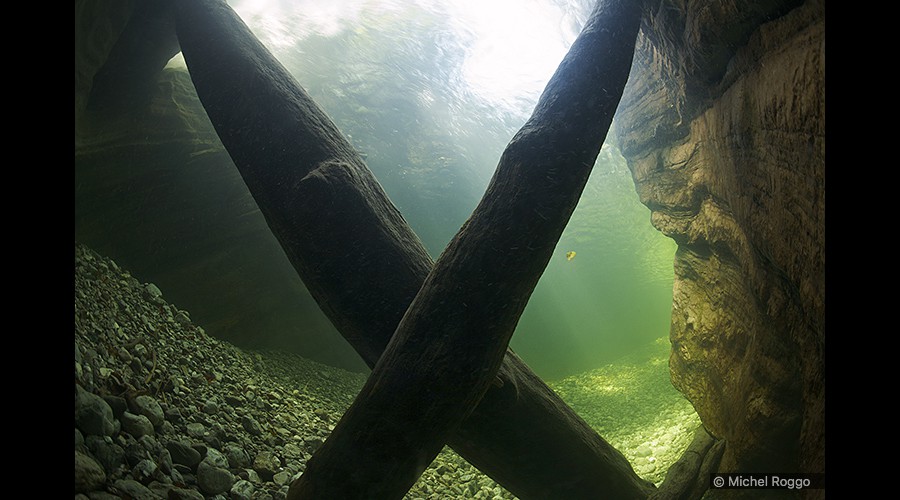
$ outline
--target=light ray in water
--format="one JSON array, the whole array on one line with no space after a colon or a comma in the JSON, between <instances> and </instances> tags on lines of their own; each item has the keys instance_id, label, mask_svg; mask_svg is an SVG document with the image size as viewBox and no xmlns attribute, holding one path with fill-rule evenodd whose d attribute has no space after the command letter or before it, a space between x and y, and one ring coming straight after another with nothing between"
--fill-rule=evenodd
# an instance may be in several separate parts
<instances>
[{"instance_id":1,"label":"light ray in water","mask_svg":"<svg viewBox=\"0 0 900 500\"><path fill-rule=\"evenodd\" d=\"M231 0L231 5L264 43L275 52L292 47L310 35L330 37L349 29L379 29L366 16L376 12L381 19L397 12L397 22L409 22L408 12L415 11L439 14L450 20L451 27L458 40L466 40L466 54L459 72L473 94L513 115L527 117L544 87L577 34L571 29L569 16L556 3L539 0L327 0Z\"/></svg>"}]
</instances>

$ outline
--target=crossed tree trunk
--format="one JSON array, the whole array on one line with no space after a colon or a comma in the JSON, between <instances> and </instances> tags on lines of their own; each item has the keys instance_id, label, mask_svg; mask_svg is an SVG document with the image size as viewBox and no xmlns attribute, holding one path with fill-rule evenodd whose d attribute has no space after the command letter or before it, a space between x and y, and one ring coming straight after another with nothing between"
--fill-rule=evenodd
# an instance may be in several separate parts
<instances>
[{"instance_id":1,"label":"crossed tree trunk","mask_svg":"<svg viewBox=\"0 0 900 500\"><path fill-rule=\"evenodd\" d=\"M373 371L359 396L289 490L289 499L401 498L445 444L519 497L557 499L646 498L654 486L638 477L625 458L590 428L507 347L516 324L578 200L604 140L629 73L641 12L640 0L607 0L598 5L541 97L532 117L511 141L480 204L435 264L362 160L332 122L223 0L183 0L175 2L176 30L195 88L216 130L284 251L319 305Z\"/></svg>"}]
</instances>

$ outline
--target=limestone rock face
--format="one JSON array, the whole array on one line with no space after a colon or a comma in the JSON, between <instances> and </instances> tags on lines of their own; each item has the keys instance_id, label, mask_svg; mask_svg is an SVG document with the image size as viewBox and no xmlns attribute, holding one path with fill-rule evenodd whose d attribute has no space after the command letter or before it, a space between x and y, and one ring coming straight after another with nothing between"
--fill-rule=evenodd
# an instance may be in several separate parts
<instances>
[{"instance_id":1,"label":"limestone rock face","mask_svg":"<svg viewBox=\"0 0 900 500\"><path fill-rule=\"evenodd\" d=\"M673 383L693 403L707 429L727 443L721 471L778 470L824 471L824 246L825 174L824 1L729 2L668 0L657 4L645 17L631 78L617 116L620 146L629 163L641 201L652 210L652 224L679 244L675 260L670 366Z\"/></svg>"}]
</instances>

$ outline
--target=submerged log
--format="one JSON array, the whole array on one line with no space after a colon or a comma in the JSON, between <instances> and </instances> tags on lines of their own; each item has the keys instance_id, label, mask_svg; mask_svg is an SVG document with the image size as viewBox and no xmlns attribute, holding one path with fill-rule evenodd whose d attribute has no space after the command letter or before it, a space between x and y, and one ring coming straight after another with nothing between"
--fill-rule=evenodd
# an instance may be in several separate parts
<instances>
[{"instance_id":1,"label":"submerged log","mask_svg":"<svg viewBox=\"0 0 900 500\"><path fill-rule=\"evenodd\" d=\"M401 498L482 398L498 372L517 323L579 199L607 133L630 71L640 19L639 2L625 0L601 2L546 87L531 117L508 145L482 200L439 258L407 311L364 387L325 443L308 462L306 472L291 486L290 499L345 498ZM638 482L607 487L605 493L616 499L642 494ZM613 478L629 468L622 456L619 471L615 461L592 473Z\"/></svg>"},{"instance_id":2,"label":"submerged log","mask_svg":"<svg viewBox=\"0 0 900 500\"><path fill-rule=\"evenodd\" d=\"M176 1L178 35L190 73L206 111L283 249L322 309L370 367L375 365L434 263L354 149L277 60L261 44L223 0ZM438 441L447 440L458 453L515 494L524 498L644 498L654 487L637 477L624 457L601 438L508 349L501 365L495 360L479 368L482 374L474 392L470 381L444 379L438 386L433 383L442 373L421 372L426 384L398 392L428 401L452 384L470 384L462 412L454 404L455 420L472 408L499 367L499 386L489 389L473 412L453 429L442 429ZM586 114L589 109L619 100L613 86L603 86L594 71L571 62L565 64L573 79L580 70L591 72L579 82L578 95L565 92L559 77L542 99L551 103L579 97L592 97L561 113L556 105L543 107L547 125L533 121L519 136L519 146L504 158L515 167L493 185L523 174L539 184L521 192L542 191L547 183L584 181L586 168L571 162L592 164L607 129ZM392 430L397 442L369 442L376 454L360 466L356 457L350 467L316 458L306 471L317 468L322 476L357 489L356 496L381 497L376 487L364 480L375 476L367 468L398 460L410 464L408 453L400 457L392 454L417 448L407 440L418 433L405 427L407 421L430 427L417 406L391 404L408 418ZM540 251L536 263L524 263L540 274L556 239L523 242L515 262L530 261L531 251ZM410 485L433 457L433 442L425 453L414 452L412 472L377 478ZM537 278L529 277L525 285L463 283L453 277L444 285L453 290L453 282L479 290L472 300L479 300L485 292L528 289ZM516 215L539 219L568 209L570 201L550 199ZM478 337L467 351L481 357L485 341L506 347L504 339ZM618 21L636 34L637 9L629 6ZM553 165L541 175L525 167L542 155ZM496 307L521 311L527 296L512 303L503 302ZM426 351L444 340L433 336L417 344ZM498 248L481 265L496 261L508 248ZM614 97L597 97L590 86L608 89ZM544 126L554 125L555 133L540 136ZM586 139L579 127L586 127L593 137ZM466 315L465 309L456 309L451 315ZM464 359L444 359L448 366ZM609 30L622 34L618 23ZM404 488L395 484L388 489L393 492ZM323 497L351 498L354 494ZM416 358L411 369L424 360Z\"/></svg>"}]
</instances>

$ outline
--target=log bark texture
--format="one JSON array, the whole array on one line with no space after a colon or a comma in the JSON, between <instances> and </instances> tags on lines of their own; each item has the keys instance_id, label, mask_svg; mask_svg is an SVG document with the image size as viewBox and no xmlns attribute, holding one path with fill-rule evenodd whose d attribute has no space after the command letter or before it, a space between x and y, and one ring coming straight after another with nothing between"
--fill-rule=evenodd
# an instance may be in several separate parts
<instances>
[{"instance_id":1,"label":"log bark texture","mask_svg":"<svg viewBox=\"0 0 900 500\"><path fill-rule=\"evenodd\" d=\"M575 203L609 125L590 113L612 116L624 81L616 87L602 83L595 65L606 58L605 51L628 53L615 59L626 77L640 13L628 2L612 3L621 12L605 30L593 16L587 38L577 42L566 61L544 95L538 110L505 154L491 189L508 188L536 203L511 204L489 192L482 207L496 224L466 225L462 232L478 239L497 230L513 240L503 240L502 246L481 245L468 276L452 276L438 285L457 298L467 295L467 300L426 316L441 321L438 329L413 329L425 335L406 337L396 345L421 352L386 363L379 373L409 370L396 387L383 394L383 406L402 419L377 419L381 428L374 434L368 421L356 435L370 451L354 450L336 461L316 458L309 463L306 479L318 476L344 493L323 493L321 498L400 497L446 441L464 457L521 498L644 498L654 487L637 477L624 457L595 433L504 345ZM373 367L432 268L431 259L361 159L328 118L222 0L177 1L176 25L184 56L205 109L286 254L326 314L369 365ZM454 351L441 351L447 336L460 335L459 325L471 323L469 305L480 309L477 333L462 331L466 351L479 359L457 359ZM519 284L483 279L481 271L497 265L517 275L526 267L532 275ZM323 449L343 449L340 438L327 441ZM446 373L422 366L433 361L451 369ZM377 389L384 379L375 375L366 388ZM519 221L518 230L506 230L505 222ZM572 190L565 199L556 199L557 190ZM614 45L597 45L604 36ZM490 297L493 307L480 303ZM490 351L489 363L480 357Z\"/></svg>"}]
</instances>

